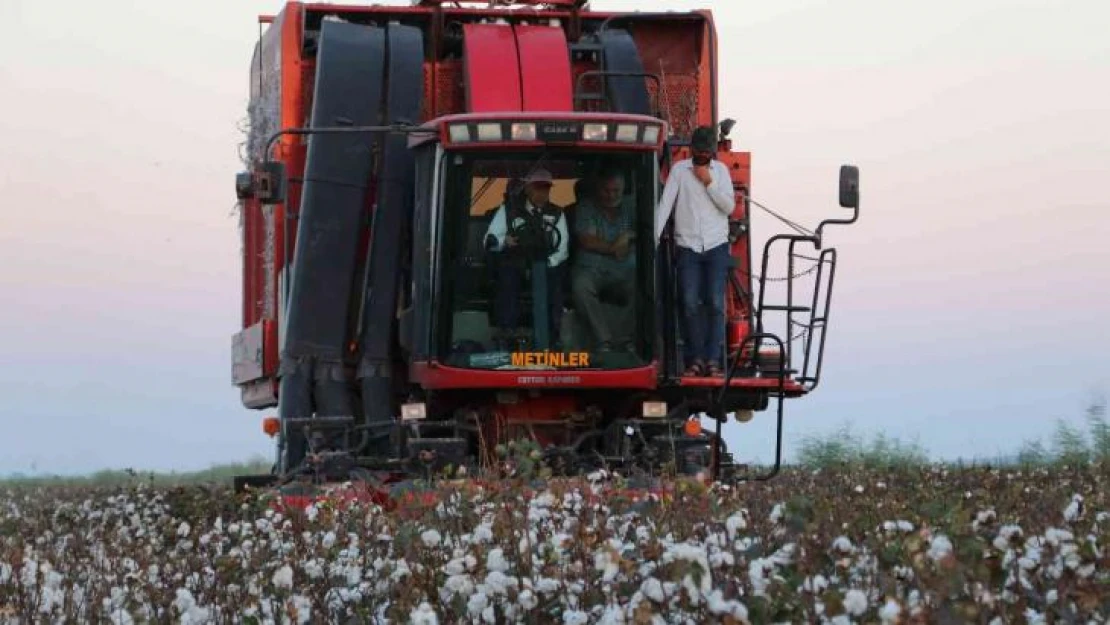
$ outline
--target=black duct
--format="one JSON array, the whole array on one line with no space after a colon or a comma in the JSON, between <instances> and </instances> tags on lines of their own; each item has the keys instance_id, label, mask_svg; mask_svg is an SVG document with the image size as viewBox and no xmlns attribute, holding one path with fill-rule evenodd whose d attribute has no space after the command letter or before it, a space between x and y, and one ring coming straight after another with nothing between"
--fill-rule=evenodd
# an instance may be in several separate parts
<instances>
[{"instance_id":1,"label":"black duct","mask_svg":"<svg viewBox=\"0 0 1110 625\"><path fill-rule=\"evenodd\" d=\"M367 273L363 288L359 343L361 356L357 372L361 390L365 422L368 427L367 447L362 451L369 455L387 455L391 428L398 408L393 400L392 367L402 245L405 224L411 221L413 206L414 174L415 167L413 153L407 148L407 135L391 134L384 141L376 204L373 214ZM385 109L388 123L418 123L424 94L423 75L424 46L422 33L418 28L391 23L388 28L388 72Z\"/></svg>"},{"instance_id":2,"label":"black duct","mask_svg":"<svg viewBox=\"0 0 1110 625\"><path fill-rule=\"evenodd\" d=\"M321 416L351 416L353 412L344 360L351 297L353 289L358 248L375 146L381 136L352 133L309 135L295 251L287 278L290 282L280 376L279 415L285 424L288 419ZM380 123L384 62L385 32L379 28L336 21L324 21L320 33L310 127L372 125ZM284 426L284 470L300 465L307 449L303 434Z\"/></svg>"},{"instance_id":3,"label":"black duct","mask_svg":"<svg viewBox=\"0 0 1110 625\"><path fill-rule=\"evenodd\" d=\"M627 31L618 29L605 29L597 33L603 49L603 71L634 74L644 74L645 70L637 47L633 38ZM650 99L644 76L611 76L605 75L604 80L608 87L607 96L614 112L647 115L652 115Z\"/></svg>"}]
</instances>

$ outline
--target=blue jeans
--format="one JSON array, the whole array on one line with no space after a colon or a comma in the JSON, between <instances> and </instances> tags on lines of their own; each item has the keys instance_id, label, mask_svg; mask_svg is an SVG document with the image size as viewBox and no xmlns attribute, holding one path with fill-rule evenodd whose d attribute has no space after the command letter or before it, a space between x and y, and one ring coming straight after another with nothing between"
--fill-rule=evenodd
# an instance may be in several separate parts
<instances>
[{"instance_id":1,"label":"blue jeans","mask_svg":"<svg viewBox=\"0 0 1110 625\"><path fill-rule=\"evenodd\" d=\"M684 323L686 367L697 360L722 364L725 335L725 289L728 272L731 267L731 257L728 244L724 243L701 254L680 246L676 246L680 299Z\"/></svg>"},{"instance_id":2,"label":"blue jeans","mask_svg":"<svg viewBox=\"0 0 1110 625\"><path fill-rule=\"evenodd\" d=\"M494 308L494 325L499 329L510 330L516 329L521 317L522 284L525 280L525 268L511 263L500 263L497 269L496 278L496 289ZM567 262L555 267L547 267L547 287L549 302L549 336L554 340L558 339L565 296L564 284ZM530 296L532 287L530 283L525 285ZM527 318L532 319L532 310L527 310Z\"/></svg>"}]
</instances>

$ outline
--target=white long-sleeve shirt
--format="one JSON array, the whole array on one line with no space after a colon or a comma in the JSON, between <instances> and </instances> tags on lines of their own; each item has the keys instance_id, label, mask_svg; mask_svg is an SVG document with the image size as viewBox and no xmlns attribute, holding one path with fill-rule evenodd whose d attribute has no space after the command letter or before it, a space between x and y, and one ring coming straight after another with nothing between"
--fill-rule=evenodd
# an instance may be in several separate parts
<instances>
[{"instance_id":1,"label":"white long-sleeve shirt","mask_svg":"<svg viewBox=\"0 0 1110 625\"><path fill-rule=\"evenodd\" d=\"M548 257L548 265L555 268L567 260L569 239L566 218L564 212L559 212L555 225L560 235L559 247ZM501 205L491 221L487 230L487 236L492 235L496 240L496 245L491 251L499 252L504 250L504 243L508 230L506 222L506 206ZM525 209L530 213L536 211L531 202L526 201ZM549 223L553 220L545 215L545 220ZM519 226L524 224L516 224Z\"/></svg>"},{"instance_id":2,"label":"white long-sleeve shirt","mask_svg":"<svg viewBox=\"0 0 1110 625\"><path fill-rule=\"evenodd\" d=\"M730 173L726 165L716 159L710 160L711 183L708 187L695 177L692 160L686 159L673 164L655 215L655 238L658 243L667 222L673 211L675 220L674 237L678 245L700 253L728 242L729 230L728 218L735 209L735 199Z\"/></svg>"}]
</instances>

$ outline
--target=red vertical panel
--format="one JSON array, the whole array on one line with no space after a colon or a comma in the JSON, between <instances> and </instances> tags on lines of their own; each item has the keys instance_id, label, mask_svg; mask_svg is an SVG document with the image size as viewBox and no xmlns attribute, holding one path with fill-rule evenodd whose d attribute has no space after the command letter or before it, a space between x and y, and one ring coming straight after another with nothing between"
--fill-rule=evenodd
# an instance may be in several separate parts
<instances>
[{"instance_id":1,"label":"red vertical panel","mask_svg":"<svg viewBox=\"0 0 1110 625\"><path fill-rule=\"evenodd\" d=\"M512 27L506 24L465 24L464 29L464 40L466 64L466 88L469 112L521 111L521 82L516 41Z\"/></svg>"},{"instance_id":2,"label":"red vertical panel","mask_svg":"<svg viewBox=\"0 0 1110 625\"><path fill-rule=\"evenodd\" d=\"M564 31L560 28L535 25L516 25L515 30L519 55L523 111L573 112L573 91L571 65Z\"/></svg>"}]
</instances>

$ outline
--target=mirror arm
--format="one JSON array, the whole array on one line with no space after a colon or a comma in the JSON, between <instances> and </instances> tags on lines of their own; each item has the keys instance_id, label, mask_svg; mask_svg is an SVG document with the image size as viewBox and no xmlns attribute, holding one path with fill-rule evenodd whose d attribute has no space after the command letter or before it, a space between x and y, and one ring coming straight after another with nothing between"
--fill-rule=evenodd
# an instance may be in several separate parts
<instances>
[{"instance_id":1,"label":"mirror arm","mask_svg":"<svg viewBox=\"0 0 1110 625\"><path fill-rule=\"evenodd\" d=\"M858 205L853 208L853 214L851 218L847 219L840 218L836 219L831 218L823 220L816 228L815 233L817 248L821 250L821 244L823 232L823 228L827 225L842 224L846 225L851 224L857 221L859 213L859 208Z\"/></svg>"}]
</instances>

